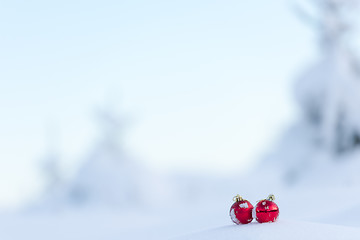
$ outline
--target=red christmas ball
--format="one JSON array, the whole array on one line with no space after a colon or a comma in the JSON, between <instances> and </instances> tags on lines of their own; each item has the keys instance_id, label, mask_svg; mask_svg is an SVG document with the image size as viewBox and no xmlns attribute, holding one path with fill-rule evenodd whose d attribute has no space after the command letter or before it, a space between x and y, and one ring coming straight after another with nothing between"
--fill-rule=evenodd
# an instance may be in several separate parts
<instances>
[{"instance_id":1,"label":"red christmas ball","mask_svg":"<svg viewBox=\"0 0 360 240\"><path fill-rule=\"evenodd\" d=\"M279 215L279 209L276 203L274 201L273 203L274 197L273 195L270 195L268 199L265 199L258 202L255 209L255 214L256 219L259 223L274 222L276 221Z\"/></svg>"},{"instance_id":2,"label":"red christmas ball","mask_svg":"<svg viewBox=\"0 0 360 240\"><path fill-rule=\"evenodd\" d=\"M233 222L237 224L246 224L250 223L253 219L252 215L253 207L253 206L249 201L242 199L238 194L235 198L234 196L235 203L231 206L230 211L230 216Z\"/></svg>"}]
</instances>

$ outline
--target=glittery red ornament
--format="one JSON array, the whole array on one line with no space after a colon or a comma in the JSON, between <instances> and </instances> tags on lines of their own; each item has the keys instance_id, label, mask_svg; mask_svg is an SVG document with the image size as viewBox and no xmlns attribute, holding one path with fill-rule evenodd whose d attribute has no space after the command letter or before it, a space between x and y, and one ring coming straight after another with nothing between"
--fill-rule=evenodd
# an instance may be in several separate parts
<instances>
[{"instance_id":1,"label":"glittery red ornament","mask_svg":"<svg viewBox=\"0 0 360 240\"><path fill-rule=\"evenodd\" d=\"M230 216L233 222L237 224L245 224L249 223L253 220L252 213L253 209L253 206L249 201L242 199L242 197L238 195L234 197L234 199L235 203L231 206L230 211Z\"/></svg>"},{"instance_id":2,"label":"glittery red ornament","mask_svg":"<svg viewBox=\"0 0 360 240\"><path fill-rule=\"evenodd\" d=\"M272 201L276 200L275 199L274 195L268 195L270 196L266 199L259 201L256 206L255 210L255 214L256 220L260 223L272 222L276 221L279 215L279 209L276 203Z\"/></svg>"}]
</instances>

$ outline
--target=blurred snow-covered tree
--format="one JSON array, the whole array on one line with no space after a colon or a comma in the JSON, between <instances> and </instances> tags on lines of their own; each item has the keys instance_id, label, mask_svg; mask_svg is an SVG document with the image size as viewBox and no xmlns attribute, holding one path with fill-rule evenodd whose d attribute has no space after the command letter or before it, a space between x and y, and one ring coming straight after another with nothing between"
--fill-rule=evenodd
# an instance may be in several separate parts
<instances>
[{"instance_id":1,"label":"blurred snow-covered tree","mask_svg":"<svg viewBox=\"0 0 360 240\"><path fill-rule=\"evenodd\" d=\"M291 184L303 180L309 183L310 179L317 181L332 182L331 177L337 173L338 167L332 160L339 160L337 162L354 157L360 148L360 63L356 55L354 41L356 23L359 22L359 11L357 7L358 0L312 0L304 1L296 0L295 9L297 14L314 28L318 36L319 53L319 58L296 79L294 93L296 101L300 108L300 118L287 130L279 141L277 149L270 154L262 164L266 165L262 174L268 178ZM339 178L345 179L346 174L340 173ZM324 173L332 168L331 173ZM269 171L270 167L274 171Z\"/></svg>"},{"instance_id":2,"label":"blurred snow-covered tree","mask_svg":"<svg viewBox=\"0 0 360 240\"><path fill-rule=\"evenodd\" d=\"M69 204L81 205L85 204L122 205L134 202L139 201L139 188L138 181L139 167L126 155L121 143L122 133L124 125L123 118L117 114L115 110L108 108L104 108L97 111L96 115L99 121L100 130L100 136L88 155L74 178L69 184L68 197Z\"/></svg>"},{"instance_id":3,"label":"blurred snow-covered tree","mask_svg":"<svg viewBox=\"0 0 360 240\"><path fill-rule=\"evenodd\" d=\"M52 127L48 127L46 140L47 146L46 153L41 162L41 169L44 177L45 187L45 192L47 193L52 191L58 187L64 180L60 164L61 160L60 154L58 148L58 135L56 129L52 124Z\"/></svg>"},{"instance_id":4,"label":"blurred snow-covered tree","mask_svg":"<svg viewBox=\"0 0 360 240\"><path fill-rule=\"evenodd\" d=\"M295 90L296 98L301 107L306 120L313 128L316 132L316 136L321 145L331 151L340 154L351 150L360 145L360 64L351 45L351 39L356 22L356 18L360 13L353 10L359 1L353 0L313 0L312 2L315 7L315 11L311 15L311 10L302 10L298 11L302 17L310 21L319 33L321 56L320 60L301 75L298 79ZM300 7L296 9L304 9Z\"/></svg>"},{"instance_id":5,"label":"blurred snow-covered tree","mask_svg":"<svg viewBox=\"0 0 360 240\"><path fill-rule=\"evenodd\" d=\"M81 165L75 175L69 179L63 179L59 166L59 158L56 150L56 144L51 144L43 168L47 177L47 186L45 191L39 202L32 208L36 210L56 210L65 208L90 207L117 209L126 209L136 207L143 207L147 209L162 207L168 203L172 203L177 196L174 184L169 176L160 174L140 165L134 158L129 156L124 148L123 137L124 127L126 123L123 116L119 114L117 108L110 104L105 107L99 108L96 112L96 119L98 120L99 134L94 143L87 153Z\"/></svg>"}]
</instances>

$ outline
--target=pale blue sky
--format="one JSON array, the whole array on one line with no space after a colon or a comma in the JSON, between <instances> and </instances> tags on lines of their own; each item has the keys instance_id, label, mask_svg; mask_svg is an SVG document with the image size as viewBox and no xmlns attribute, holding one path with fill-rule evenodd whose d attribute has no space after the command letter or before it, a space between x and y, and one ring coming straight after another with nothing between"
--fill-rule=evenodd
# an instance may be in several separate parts
<instances>
[{"instance_id":1,"label":"pale blue sky","mask_svg":"<svg viewBox=\"0 0 360 240\"><path fill-rule=\"evenodd\" d=\"M0 1L0 110L0 206L13 206L31 197L39 191L41 184L39 164L47 149L47 129L53 125L57 131L58 148L65 170L74 171L96 139L98 129L94 116L95 109L106 104L110 98L118 102L120 111L132 121L123 139L129 154L160 170L178 169L226 174L242 170L267 150L284 127L294 118L295 112L291 89L295 75L316 53L315 38L311 30L301 23L291 11L289 1L284 0L268 1L253 0L213 1L182 1Z\"/></svg>"}]
</instances>

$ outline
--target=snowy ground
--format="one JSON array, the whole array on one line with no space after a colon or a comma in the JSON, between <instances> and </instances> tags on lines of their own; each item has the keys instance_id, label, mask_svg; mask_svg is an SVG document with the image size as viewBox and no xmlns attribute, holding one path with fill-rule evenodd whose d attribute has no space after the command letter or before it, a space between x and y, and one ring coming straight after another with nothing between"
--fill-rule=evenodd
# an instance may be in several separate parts
<instances>
[{"instance_id":1,"label":"snowy ground","mask_svg":"<svg viewBox=\"0 0 360 240\"><path fill-rule=\"evenodd\" d=\"M213 240L222 240L238 238L245 239L277 239L281 240L296 239L316 240L321 239L360 239L360 191L358 174L360 153L342 162L331 162L323 163L315 164L301 175L302 180L293 185L282 184L271 178L272 174L280 177L282 173L268 167L241 178L215 179L203 179L189 178L188 183L182 178L179 182L183 185L183 189L189 189L190 184L193 188L187 197L175 199L155 208L147 206L117 209L90 206L79 209L67 209L51 211L29 211L13 214L0 214L0 239L21 240L25 239L44 240L76 240L80 239L93 240L122 239L137 240L141 239L154 240L176 239ZM267 197L271 193L275 194L280 213L278 223L259 224L254 221L250 224L237 226L232 223L229 216L229 211L233 196L240 194L255 205L256 201Z\"/></svg>"},{"instance_id":2,"label":"snowy ground","mask_svg":"<svg viewBox=\"0 0 360 240\"><path fill-rule=\"evenodd\" d=\"M48 240L71 240L85 239L89 240L102 239L135 239L163 240L167 239L222 240L238 238L245 239L278 239L282 240L293 239L360 239L360 201L356 198L360 195L357 187L317 187L305 186L285 190L280 188L275 189L276 201L280 209L279 222L266 224L259 224L254 221L247 225L235 225L231 222L228 212L232 202L232 195L238 192L244 192L244 196L253 203L262 198L266 198L268 186L252 188L253 185L236 187L237 183L233 185L226 187L221 191L214 189L214 195L206 194L200 202L183 206L177 202L161 209L129 209L125 212L121 210L92 208L79 210L69 210L61 212L55 212L11 214L4 214L0 216L0 239L20 240L25 239Z\"/></svg>"},{"instance_id":3,"label":"snowy ground","mask_svg":"<svg viewBox=\"0 0 360 240\"><path fill-rule=\"evenodd\" d=\"M325 239L329 240L346 239L350 240L353 239L359 239L360 235L360 229L358 228L316 223L296 221L279 220L279 222L262 224L252 222L251 224L237 226L233 225L229 225L200 232L176 238L173 240L213 240L217 239L226 240L240 239L247 240L252 240L265 239L269 240L290 239L294 240L315 239Z\"/></svg>"}]
</instances>

